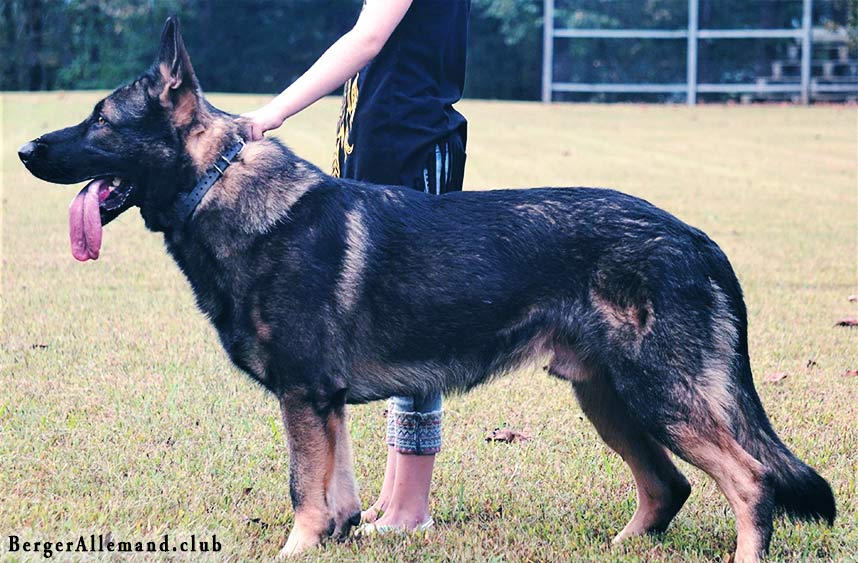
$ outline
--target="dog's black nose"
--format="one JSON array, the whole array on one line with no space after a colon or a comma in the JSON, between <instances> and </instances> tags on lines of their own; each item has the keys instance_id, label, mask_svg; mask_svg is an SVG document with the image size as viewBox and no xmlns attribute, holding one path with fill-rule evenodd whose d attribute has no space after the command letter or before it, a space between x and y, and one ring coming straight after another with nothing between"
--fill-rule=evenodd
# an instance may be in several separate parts
<instances>
[{"instance_id":1,"label":"dog's black nose","mask_svg":"<svg viewBox=\"0 0 858 563\"><path fill-rule=\"evenodd\" d=\"M24 164L26 164L38 155L45 145L39 141L39 139L27 143L18 149L19 157Z\"/></svg>"}]
</instances>

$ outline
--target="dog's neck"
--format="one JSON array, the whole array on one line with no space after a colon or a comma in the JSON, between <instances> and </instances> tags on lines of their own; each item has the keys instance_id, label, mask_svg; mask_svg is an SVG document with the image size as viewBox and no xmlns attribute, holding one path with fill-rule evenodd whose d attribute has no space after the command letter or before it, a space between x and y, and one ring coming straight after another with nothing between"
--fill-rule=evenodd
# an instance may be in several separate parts
<instances>
[{"instance_id":1,"label":"dog's neck","mask_svg":"<svg viewBox=\"0 0 858 563\"><path fill-rule=\"evenodd\" d=\"M191 114L183 114L181 120L176 120L175 116L171 116L174 134L176 138L175 158L166 164L165 168L143 180L147 187L147 198L140 203L141 213L148 229L169 235L183 230L185 221L177 216L175 209L181 194L190 192L223 151L225 147L239 136L240 129L233 117L217 110L202 100L193 105L196 109Z\"/></svg>"},{"instance_id":2,"label":"dog's neck","mask_svg":"<svg viewBox=\"0 0 858 563\"><path fill-rule=\"evenodd\" d=\"M177 217L168 201L153 202L143 214L149 228L157 232L179 233L200 214L204 215L207 209L217 209L219 213L229 215L234 211L240 213L240 229L248 234L263 233L283 218L290 207L314 185L320 183L325 176L318 168L296 156L278 141L267 138L260 141L248 143L204 196L188 221ZM221 111L202 100L197 105L197 111L176 128L182 150L175 173L152 179L156 182L176 182L176 188L164 192L189 193L235 141L244 136L235 116Z\"/></svg>"},{"instance_id":3,"label":"dog's neck","mask_svg":"<svg viewBox=\"0 0 858 563\"><path fill-rule=\"evenodd\" d=\"M325 176L318 168L296 156L276 140L264 139L260 141L248 143L224 172L223 177L215 183L200 203L194 217L201 221L213 212L221 216L233 216L243 233L251 236L266 233L277 223L286 219L289 211L310 189L324 181Z\"/></svg>"},{"instance_id":4,"label":"dog's neck","mask_svg":"<svg viewBox=\"0 0 858 563\"><path fill-rule=\"evenodd\" d=\"M202 176L218 159L228 145L241 136L240 128L234 117L202 103L197 113L191 123L179 129L179 134L188 160L198 178Z\"/></svg>"},{"instance_id":5,"label":"dog's neck","mask_svg":"<svg viewBox=\"0 0 858 563\"><path fill-rule=\"evenodd\" d=\"M325 174L308 162L296 156L277 140L267 138L260 141L248 143L225 170L223 176L214 183L202 199L186 225L173 229L168 241L177 241L192 232L207 241L218 241L215 254L221 256L234 252L243 246L239 238L253 238L266 233L279 222L286 220L290 209L311 189L325 180ZM187 128L183 140L188 161L197 180L215 163L223 152L240 134L240 128L232 116L218 112L209 113Z\"/></svg>"},{"instance_id":6,"label":"dog's neck","mask_svg":"<svg viewBox=\"0 0 858 563\"><path fill-rule=\"evenodd\" d=\"M223 280L242 281L244 276L223 273L246 270L253 254L251 250L258 240L272 231L278 224L289 220L290 212L303 196L317 186L325 183L326 177L318 168L296 156L277 140L266 139L247 144L202 199L189 220L164 232L166 246L193 285L199 306L216 322L231 297L243 294L248 288L226 285ZM187 148L192 167L201 174L213 163L238 132L234 122L228 115L213 121L204 131L189 134Z\"/></svg>"}]
</instances>

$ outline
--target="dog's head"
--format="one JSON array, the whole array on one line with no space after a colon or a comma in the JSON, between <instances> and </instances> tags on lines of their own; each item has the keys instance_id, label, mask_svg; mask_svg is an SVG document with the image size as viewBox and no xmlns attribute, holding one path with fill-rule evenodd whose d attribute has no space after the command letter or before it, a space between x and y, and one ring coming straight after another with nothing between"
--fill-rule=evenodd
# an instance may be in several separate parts
<instances>
[{"instance_id":1,"label":"dog's head","mask_svg":"<svg viewBox=\"0 0 858 563\"><path fill-rule=\"evenodd\" d=\"M98 258L101 241L101 228L130 207L139 206L148 226L155 230L165 230L170 222L169 214L179 192L192 189L195 168L184 150L188 135L198 133L206 116L216 111L205 103L180 33L178 20L174 15L165 22L157 59L147 71L134 81L118 89L95 105L92 113L80 124L43 135L21 147L18 155L30 173L48 182L67 184L89 181L70 205L70 231L73 255L80 261Z\"/></svg>"}]
</instances>

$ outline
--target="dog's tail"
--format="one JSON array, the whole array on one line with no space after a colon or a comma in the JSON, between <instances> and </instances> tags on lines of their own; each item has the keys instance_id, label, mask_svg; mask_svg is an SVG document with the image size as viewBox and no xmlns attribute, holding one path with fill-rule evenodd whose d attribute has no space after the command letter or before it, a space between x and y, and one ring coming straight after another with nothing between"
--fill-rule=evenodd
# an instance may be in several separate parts
<instances>
[{"instance_id":1,"label":"dog's tail","mask_svg":"<svg viewBox=\"0 0 858 563\"><path fill-rule=\"evenodd\" d=\"M775 508L791 517L802 520L823 520L832 525L836 515L835 499L831 487L815 470L796 457L781 440L772 427L754 386L747 346L747 324L743 303L740 307L741 317L739 321L740 338L736 364L739 401L735 432L737 440L745 450L762 463L770 474L773 483Z\"/></svg>"}]
</instances>

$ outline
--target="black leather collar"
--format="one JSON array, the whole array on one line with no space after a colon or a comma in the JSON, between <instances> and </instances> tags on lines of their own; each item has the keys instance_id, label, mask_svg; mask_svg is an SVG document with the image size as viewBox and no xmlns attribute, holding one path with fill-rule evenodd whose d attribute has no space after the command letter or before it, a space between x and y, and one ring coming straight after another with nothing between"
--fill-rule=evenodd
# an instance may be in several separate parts
<instances>
[{"instance_id":1,"label":"black leather collar","mask_svg":"<svg viewBox=\"0 0 858 563\"><path fill-rule=\"evenodd\" d=\"M220 155L216 161L206 172L190 192L180 193L175 204L175 213L179 220L183 223L190 219L198 205L210 189L223 175L225 171L231 164L233 160L245 147L244 139L238 138Z\"/></svg>"}]
</instances>

